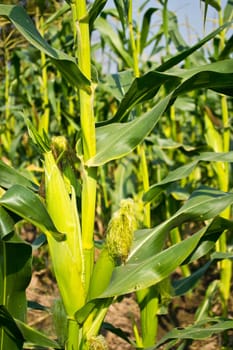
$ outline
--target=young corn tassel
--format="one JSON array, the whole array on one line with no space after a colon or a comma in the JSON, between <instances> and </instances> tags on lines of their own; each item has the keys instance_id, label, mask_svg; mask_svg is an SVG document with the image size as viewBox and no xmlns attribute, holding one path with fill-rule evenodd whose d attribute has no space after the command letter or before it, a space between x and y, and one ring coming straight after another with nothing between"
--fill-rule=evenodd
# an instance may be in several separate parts
<instances>
[{"instance_id":1,"label":"young corn tassel","mask_svg":"<svg viewBox=\"0 0 233 350\"><path fill-rule=\"evenodd\" d=\"M96 337L92 337L89 341L88 344L89 342L88 350L108 350L108 346L106 341L104 337L101 335L100 335Z\"/></svg>"},{"instance_id":2,"label":"young corn tassel","mask_svg":"<svg viewBox=\"0 0 233 350\"><path fill-rule=\"evenodd\" d=\"M119 260L124 263L127 258L132 244L134 231L136 230L137 226L137 221L135 217L135 205L133 199L122 199L120 205L120 209L115 213L110 221L107 229L106 242L107 249L111 257L116 260Z\"/></svg>"},{"instance_id":3,"label":"young corn tassel","mask_svg":"<svg viewBox=\"0 0 233 350\"><path fill-rule=\"evenodd\" d=\"M54 270L67 315L72 318L77 310L82 307L85 301L84 284L84 277L83 258L81 240L81 233L79 219L76 204L74 189L71 187L70 192L67 188L67 185L64 180L51 151L45 153L44 157L45 159L44 165L45 169L45 185L46 203L47 209L58 231L65 234L65 240L58 242L52 237L48 236L48 242ZM72 194L70 198L69 192Z\"/></svg>"}]
</instances>

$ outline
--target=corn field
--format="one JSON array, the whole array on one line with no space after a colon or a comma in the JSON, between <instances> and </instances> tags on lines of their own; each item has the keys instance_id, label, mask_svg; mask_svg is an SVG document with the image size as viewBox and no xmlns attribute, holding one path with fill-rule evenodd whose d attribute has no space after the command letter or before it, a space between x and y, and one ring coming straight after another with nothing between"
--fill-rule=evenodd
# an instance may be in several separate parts
<instances>
[{"instance_id":1,"label":"corn field","mask_svg":"<svg viewBox=\"0 0 233 350\"><path fill-rule=\"evenodd\" d=\"M184 36L180 26L181 19L169 8L172 1L94 0L35 0L18 2L9 0L0 3L0 101L0 350L40 349L93 350L111 349L104 335L107 329L131 345L131 349L160 350L164 349L191 350L193 342L218 336L218 349L232 349L233 312L231 295L232 291L233 227L232 215L233 193L233 99L233 4L231 0L195 0L202 8L202 26L206 27L210 8L215 15L214 29L191 43ZM50 270L59 291L59 297L49 312L53 314L55 334L50 335L29 325L27 321L28 308L48 311L44 306L27 299L26 293L34 270L37 253L48 256ZM193 322L183 329L175 326L161 337L158 332L161 314L170 317L170 307L177 300L194 296L201 283L205 283L205 294L198 296L197 305L193 313ZM129 335L105 321L109 308L130 294L135 300L139 310L140 324L132 323L133 334ZM35 235L30 242L23 235L26 224L31 226Z\"/></svg>"}]
</instances>

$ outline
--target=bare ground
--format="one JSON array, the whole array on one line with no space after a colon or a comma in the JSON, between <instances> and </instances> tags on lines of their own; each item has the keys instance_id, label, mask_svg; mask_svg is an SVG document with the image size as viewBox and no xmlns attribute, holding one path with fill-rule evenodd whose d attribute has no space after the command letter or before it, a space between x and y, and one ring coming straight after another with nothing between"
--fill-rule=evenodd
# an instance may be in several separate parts
<instances>
[{"instance_id":1,"label":"bare ground","mask_svg":"<svg viewBox=\"0 0 233 350\"><path fill-rule=\"evenodd\" d=\"M180 298L175 298L169 308L169 313L159 317L159 333L158 338L160 338L174 327L180 327L184 328L192 324L195 312L204 292L203 288L199 288L193 295ZM133 294L124 298L119 302L111 305L105 321L112 324L116 327L121 329L129 335L132 340L134 339L132 324L136 324L140 329L139 314L139 310ZM28 300L33 300L49 308L52 306L53 302L59 295L57 287L52 277L46 269L34 273L29 287L27 291ZM35 310L28 310L28 321L30 325L38 329L51 336L55 336L52 317L50 312ZM222 341L220 336L215 336L202 341L196 341L191 344L186 345L185 350L208 350L233 349L233 335L230 331L227 347L223 348L221 346ZM110 350L134 350L135 348L124 340L108 331L102 331L107 340L108 344ZM231 300L229 303L229 316L233 316L233 308ZM220 311L220 306L216 303L214 311L217 315ZM177 349L174 346L173 350Z\"/></svg>"}]
</instances>

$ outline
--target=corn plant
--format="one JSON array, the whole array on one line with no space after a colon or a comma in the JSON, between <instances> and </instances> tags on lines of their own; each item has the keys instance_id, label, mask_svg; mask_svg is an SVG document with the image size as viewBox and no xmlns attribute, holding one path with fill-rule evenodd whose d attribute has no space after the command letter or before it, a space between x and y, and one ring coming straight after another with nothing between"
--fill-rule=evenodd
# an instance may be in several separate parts
<instances>
[{"instance_id":1,"label":"corn plant","mask_svg":"<svg viewBox=\"0 0 233 350\"><path fill-rule=\"evenodd\" d=\"M48 101L45 95L43 102L44 114L38 128L26 112L21 115L42 160L44 179L30 178L1 161L0 165L1 261L1 318L0 349L22 349L30 346L68 350L107 349L108 345L101 332L109 306L121 296L136 292L141 314L141 334L135 331L135 339L126 339L137 349L155 349L167 342L167 350L176 344L184 345L187 339L199 339L233 328L232 319L207 318L202 306L197 315L195 324L183 330L174 329L160 341L156 340L157 315L160 307L176 295L182 295L191 290L210 265L232 257L232 253L227 251L214 251L216 242L232 230L232 222L222 213L230 207L233 201L233 195L228 189L199 186L186 195L182 202L170 215L159 222L150 218L154 211L150 207L160 196L169 191L171 185L186 180L201 163L217 165L231 163L233 154L230 149L212 150L196 153L189 162L169 171L163 178L158 177L156 183L150 182L146 156L148 137L158 141L157 128L167 112L174 113L173 106L184 95L197 90L208 91L232 97L233 85L233 61L227 54L224 59L190 68L177 67L186 59L191 59L193 54L232 25L229 14L228 21L191 47L187 47L150 70L140 72L138 58L146 45L150 20L155 8L145 13L140 47L135 38L132 8L133 1L114 1L122 27L123 44L108 23L108 11L103 11L107 1L96 0L88 7L85 0L70 1L53 16L52 20L62 14L71 17L73 33L73 55L65 53L50 45L38 31L23 7L12 5L0 5L0 15L9 20L28 42L40 51L42 81L46 84L45 56L49 59L56 69L56 74L66 80L67 90L72 86L76 94L71 110L77 112L75 141L72 145L68 134L53 135L46 109ZM38 227L40 244L47 242L55 276L59 289L61 298L53 308L55 319L59 320L57 339L52 339L26 325L26 301L25 292L31 276L31 245L22 241L15 228L21 218ZM110 163L117 167L120 161L130 163L133 156L141 160L141 172L137 179L143 182L142 195L137 194L138 185L130 192L131 198L116 196L115 209L107 225L104 243L99 242L99 254L95 260L95 222L97 185L104 177ZM100 83L91 60L91 34L94 29L100 32L103 47L103 38L115 48L122 60L120 66L133 68L133 74L118 73L113 77L108 78L109 86L103 84L102 88L117 95L118 99L113 115L96 121L97 105L96 98ZM204 256L208 260L201 270L170 284L171 275L179 267L190 265ZM167 239L170 232L186 222L198 222L199 230L187 238L179 237L167 246ZM163 13L166 41L168 37L167 2L165 0ZM157 146L155 154L150 151L150 157L156 157L159 150ZM227 46L229 41L223 42L222 53ZM232 14L232 5L228 2L229 10ZM129 30L129 41L125 39ZM153 40L160 39L158 34ZM175 143L172 148L180 147Z\"/></svg>"}]
</instances>

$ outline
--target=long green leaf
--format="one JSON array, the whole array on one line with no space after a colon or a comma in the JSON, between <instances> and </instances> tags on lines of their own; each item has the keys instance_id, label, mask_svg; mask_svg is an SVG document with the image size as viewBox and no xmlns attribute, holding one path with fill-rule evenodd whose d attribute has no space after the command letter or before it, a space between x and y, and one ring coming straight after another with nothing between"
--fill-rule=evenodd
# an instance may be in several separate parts
<instances>
[{"instance_id":1,"label":"long green leaf","mask_svg":"<svg viewBox=\"0 0 233 350\"><path fill-rule=\"evenodd\" d=\"M120 123L108 125L98 128L96 132L97 142L97 151L96 156L90 159L87 163L88 166L96 166L101 165L111 160L119 158L131 152L138 144L142 142L149 132L152 130L167 107L170 100L170 96L168 96L147 113L139 118L127 123Z\"/></svg>"},{"instance_id":2,"label":"long green leaf","mask_svg":"<svg viewBox=\"0 0 233 350\"><path fill-rule=\"evenodd\" d=\"M45 207L39 197L39 196L27 188L20 185L13 185L0 199L0 204L7 209L18 215L24 219L38 227L41 231L47 234L52 234L56 240L60 240L64 239L64 234L57 232L57 231Z\"/></svg>"},{"instance_id":3,"label":"long green leaf","mask_svg":"<svg viewBox=\"0 0 233 350\"><path fill-rule=\"evenodd\" d=\"M148 348L145 350L154 350L159 348L163 344L167 342L172 339L182 340L186 339L190 339L197 340L205 339L215 334L218 334L233 328L233 319L209 318L202 321L196 324L187 327L183 329L176 328L169 332L153 347Z\"/></svg>"},{"instance_id":4,"label":"long green leaf","mask_svg":"<svg viewBox=\"0 0 233 350\"><path fill-rule=\"evenodd\" d=\"M46 20L44 24L45 27L59 18L70 10L70 6L67 4L62 5L55 13L54 13L47 19Z\"/></svg>"},{"instance_id":5,"label":"long green leaf","mask_svg":"<svg viewBox=\"0 0 233 350\"><path fill-rule=\"evenodd\" d=\"M228 0L224 10L224 17L223 19L224 23L229 21L232 20L233 16L233 5L231 0Z\"/></svg>"},{"instance_id":6,"label":"long green leaf","mask_svg":"<svg viewBox=\"0 0 233 350\"><path fill-rule=\"evenodd\" d=\"M182 179L186 177L191 174L191 173L200 161L228 162L232 162L233 160L233 151L229 151L231 152L224 152L220 153L212 152L204 152L199 155L195 160L170 172L169 173L163 180L158 183L151 186L149 190L145 193L143 197L144 201L148 202L152 200L159 195L168 184Z\"/></svg>"},{"instance_id":7,"label":"long green leaf","mask_svg":"<svg viewBox=\"0 0 233 350\"><path fill-rule=\"evenodd\" d=\"M200 279L206 272L212 263L212 261L208 261L207 263L192 274L191 275L187 277L177 281L173 281L174 295L177 296L185 295L185 294L193 288Z\"/></svg>"},{"instance_id":8,"label":"long green leaf","mask_svg":"<svg viewBox=\"0 0 233 350\"><path fill-rule=\"evenodd\" d=\"M97 138L97 148L96 155L87 162L87 166L97 166L102 165L113 159L119 159L132 151L138 144L142 142L145 138L152 130L168 106L180 95L192 90L200 88L209 88L233 96L233 60L226 60L202 66L194 69L177 71L172 78L172 75L162 75L159 77L155 74L159 79L155 85L157 90L159 85L168 82L170 85L174 83L177 87L168 95L157 103L150 111L131 122L125 123L115 123L97 128L96 136ZM128 107L128 111L135 105L135 101L142 100L152 92L147 89L151 82L141 88L139 83L142 78L138 78L131 86L122 101L117 114L117 119L124 117ZM180 77L182 82L178 84ZM110 122L114 121L114 117Z\"/></svg>"},{"instance_id":9,"label":"long green leaf","mask_svg":"<svg viewBox=\"0 0 233 350\"><path fill-rule=\"evenodd\" d=\"M138 104L151 98L155 96L159 90L161 86L167 84L170 89L177 87L181 81L181 78L178 76L152 71L153 72L149 72L143 76L135 79L132 83L121 102L119 107L115 115L111 120L111 122L118 122L123 120L125 116L129 113L130 110ZM106 124L110 123L108 121Z\"/></svg>"},{"instance_id":10,"label":"long green leaf","mask_svg":"<svg viewBox=\"0 0 233 350\"><path fill-rule=\"evenodd\" d=\"M161 252L158 252L162 247L167 234L171 228L175 227L188 220L207 220L219 214L229 205L233 203L233 194L206 188L202 188L194 192L188 201L171 218L154 229L135 237L135 241L126 264L116 268L113 273L111 281L106 290L98 297L104 298L127 293L148 287L159 282L168 276L176 267L181 265L190 256L197 251L199 245L205 243L204 236L207 243L213 240L212 234L216 232L216 226L211 227L211 223L189 238ZM212 246L202 246L202 254L207 253ZM223 225L217 229L221 232L226 228ZM202 256L200 250L197 255L197 259ZM218 232L215 241L220 236Z\"/></svg>"},{"instance_id":11,"label":"long green leaf","mask_svg":"<svg viewBox=\"0 0 233 350\"><path fill-rule=\"evenodd\" d=\"M89 26L90 30L92 30L94 23L96 19L100 14L107 2L107 0L95 0L91 7L89 11Z\"/></svg>"},{"instance_id":12,"label":"long green leaf","mask_svg":"<svg viewBox=\"0 0 233 350\"><path fill-rule=\"evenodd\" d=\"M179 95L196 89L205 88L211 89L218 92L231 96L233 96L233 82L232 84L233 76L233 60L229 59L207 65L181 72L180 77L183 77L184 79L183 83L178 86L174 93L173 98Z\"/></svg>"},{"instance_id":13,"label":"long green leaf","mask_svg":"<svg viewBox=\"0 0 233 350\"><path fill-rule=\"evenodd\" d=\"M25 291L31 279L31 256L32 250L30 245L23 242L17 242L12 240L10 241L0 241L0 286L1 284L0 293L0 305L3 305L11 315L3 314L0 323L0 350L11 349L21 349L18 344L18 342L22 343L22 336L18 336L17 328L11 318L11 317L15 317L25 322L27 308L26 295ZM0 309L3 311L6 309Z\"/></svg>"},{"instance_id":14,"label":"long green leaf","mask_svg":"<svg viewBox=\"0 0 233 350\"><path fill-rule=\"evenodd\" d=\"M231 22L224 23L224 25L220 26L220 27L209 34L204 38L191 47L174 56L164 63L156 68L156 72L157 71L163 72L173 67L181 62L186 58L196 51L206 43L210 40L217 36L221 31L228 27L232 24L232 20Z\"/></svg>"},{"instance_id":15,"label":"long green leaf","mask_svg":"<svg viewBox=\"0 0 233 350\"><path fill-rule=\"evenodd\" d=\"M128 114L130 110L138 104L155 96L161 86L165 85L167 89L170 93L173 89L173 98L174 98L183 93L200 88L208 88L224 93L224 89L231 97L233 93L232 85L233 63L231 59L209 64L186 70L184 69L174 70L166 74L155 70L147 73L143 76L134 80L122 100L114 117L104 123L107 124L120 121Z\"/></svg>"},{"instance_id":16,"label":"long green leaf","mask_svg":"<svg viewBox=\"0 0 233 350\"><path fill-rule=\"evenodd\" d=\"M0 240L5 239L14 229L14 227L15 223L13 219L9 214L4 208L0 207Z\"/></svg>"},{"instance_id":17,"label":"long green leaf","mask_svg":"<svg viewBox=\"0 0 233 350\"><path fill-rule=\"evenodd\" d=\"M18 327L13 318L4 305L0 305L0 350L10 349L13 350L21 350L24 342L24 339Z\"/></svg>"},{"instance_id":18,"label":"long green leaf","mask_svg":"<svg viewBox=\"0 0 233 350\"><path fill-rule=\"evenodd\" d=\"M6 189L7 189L16 184L17 184L36 190L38 187L18 171L6 164L0 160L0 186Z\"/></svg>"},{"instance_id":19,"label":"long green leaf","mask_svg":"<svg viewBox=\"0 0 233 350\"><path fill-rule=\"evenodd\" d=\"M109 42L110 46L112 46L114 50L121 57L128 67L133 67L133 61L132 57L126 50L122 44L122 42L119 37L115 30L114 30L112 25L110 25L109 21L108 21L102 17L99 17L95 22L94 28L98 30L105 39L105 40Z\"/></svg>"},{"instance_id":20,"label":"long green leaf","mask_svg":"<svg viewBox=\"0 0 233 350\"><path fill-rule=\"evenodd\" d=\"M158 253L162 248L168 233L171 229L187 221L201 221L210 219L218 215L228 206L233 202L233 193L227 193L209 188L200 188L192 193L190 197L178 211L166 221L152 229L139 231L135 232L135 238L128 260L129 264L139 263L144 260L145 256L147 256ZM212 225L213 232L217 230ZM201 256L197 254L196 257L197 259ZM208 234L208 227L205 228ZM223 227L226 227L224 223ZM191 256L189 256L190 260Z\"/></svg>"},{"instance_id":21,"label":"long green leaf","mask_svg":"<svg viewBox=\"0 0 233 350\"><path fill-rule=\"evenodd\" d=\"M51 348L62 349L62 347L55 341L49 338L44 334L32 328L23 322L19 320L15 319L17 326L24 338L25 342L25 346L29 346L34 345L46 348L46 349Z\"/></svg>"},{"instance_id":22,"label":"long green leaf","mask_svg":"<svg viewBox=\"0 0 233 350\"><path fill-rule=\"evenodd\" d=\"M117 11L118 16L122 26L123 31L125 32L126 24L127 26L127 20L128 6L128 1L122 0L114 0L114 4Z\"/></svg>"},{"instance_id":23,"label":"long green leaf","mask_svg":"<svg viewBox=\"0 0 233 350\"><path fill-rule=\"evenodd\" d=\"M34 25L31 19L26 12L23 7L19 6L11 5L0 5L0 15L5 17L12 22L19 32L34 46L39 50L45 53L54 63L61 72L66 79L74 86L84 89L90 93L90 82L83 74L80 70L74 58L69 56L64 53L53 48L46 42L37 30Z\"/></svg>"},{"instance_id":24,"label":"long green leaf","mask_svg":"<svg viewBox=\"0 0 233 350\"><path fill-rule=\"evenodd\" d=\"M140 290L158 283L170 275L186 258L195 248L203 234L203 232L198 232L189 238L155 255L150 256L146 258L139 263L129 264L128 263L119 267L116 267L113 273L111 281L107 289L98 297L103 298L125 294Z\"/></svg>"},{"instance_id":25,"label":"long green leaf","mask_svg":"<svg viewBox=\"0 0 233 350\"><path fill-rule=\"evenodd\" d=\"M111 122L119 121L138 103L151 98L157 93L159 87L166 82L170 85L171 81L169 79L169 75L165 76L158 76L158 72L163 72L179 63L202 46L207 42L212 39L225 28L231 24L232 22L225 24L205 37L195 45L179 54L177 56L173 56L170 60L161 65L162 66L157 67L155 71L148 72L145 76L135 79L121 103L117 112ZM198 73L198 70L202 68L207 69L207 66L197 67L196 73ZM177 84L179 81L179 74L175 79L178 79ZM219 68L221 69L221 65L218 61Z\"/></svg>"},{"instance_id":26,"label":"long green leaf","mask_svg":"<svg viewBox=\"0 0 233 350\"><path fill-rule=\"evenodd\" d=\"M193 273L190 276L173 281L174 295L179 296L177 295L182 295L186 294L189 290L193 288L199 279L204 275L209 268L212 263L217 260L218 261L224 259L233 259L233 253L223 252L225 253L219 252L214 252L211 256L211 258L205 265L198 269ZM217 217L211 224L208 230L206 239L208 239L204 242L204 249L205 251L203 255L203 247L201 253L200 251L201 245L203 245L201 241L195 252L183 262L187 264L194 260L199 258L203 256L211 250L214 246L217 240L220 236L223 231L228 229L233 230L233 225L232 221L219 217ZM208 231L212 232L214 229L215 234L209 234Z\"/></svg>"},{"instance_id":27,"label":"long green leaf","mask_svg":"<svg viewBox=\"0 0 233 350\"><path fill-rule=\"evenodd\" d=\"M140 53L142 53L144 49L147 45L147 40L150 28L151 20L153 14L157 11L158 11L158 8L149 8L145 13L143 17L142 26L141 25L140 48Z\"/></svg>"}]
</instances>

